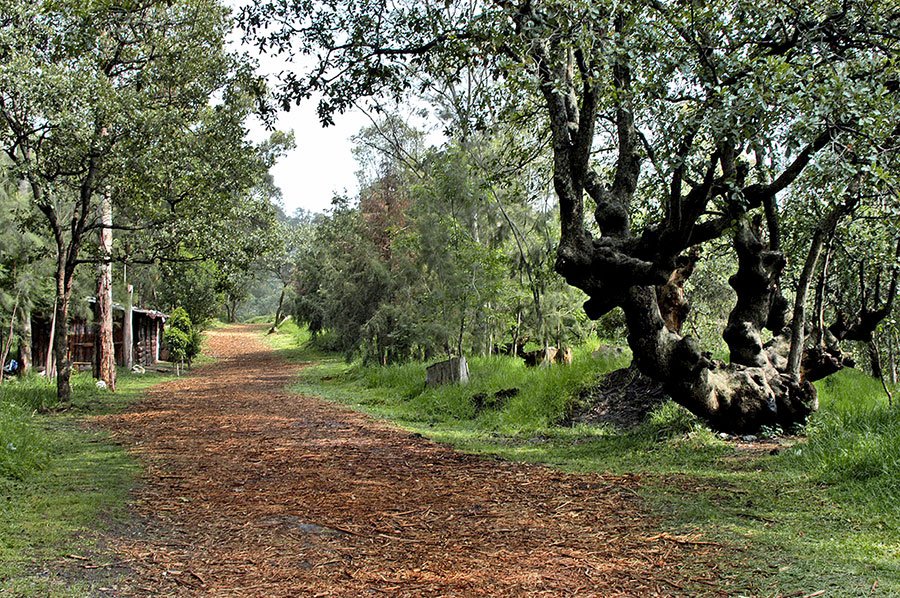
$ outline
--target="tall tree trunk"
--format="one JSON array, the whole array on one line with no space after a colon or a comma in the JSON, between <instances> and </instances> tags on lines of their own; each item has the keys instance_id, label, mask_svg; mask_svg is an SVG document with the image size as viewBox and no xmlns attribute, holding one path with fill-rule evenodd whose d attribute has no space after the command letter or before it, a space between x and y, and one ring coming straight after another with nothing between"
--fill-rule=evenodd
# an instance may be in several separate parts
<instances>
[{"instance_id":1,"label":"tall tree trunk","mask_svg":"<svg viewBox=\"0 0 900 598\"><path fill-rule=\"evenodd\" d=\"M55 300L51 316L50 329L49 337L48 341L46 358L44 366L44 376L48 379L54 376L54 359L56 328L56 321L58 298Z\"/></svg>"},{"instance_id":2,"label":"tall tree trunk","mask_svg":"<svg viewBox=\"0 0 900 598\"><path fill-rule=\"evenodd\" d=\"M463 306L463 313L460 319L460 323L456 347L456 356L460 358L463 354L462 351L462 347L465 328L465 303Z\"/></svg>"},{"instance_id":3,"label":"tall tree trunk","mask_svg":"<svg viewBox=\"0 0 900 598\"><path fill-rule=\"evenodd\" d=\"M898 383L898 371L896 355L896 347L897 339L896 334L892 333L889 336L889 356L891 376L891 383L895 385Z\"/></svg>"},{"instance_id":4,"label":"tall tree trunk","mask_svg":"<svg viewBox=\"0 0 900 598\"><path fill-rule=\"evenodd\" d=\"M123 365L126 371L130 371L134 364L133 329L133 303L134 289L132 284L126 284L126 299L124 308L123 325Z\"/></svg>"},{"instance_id":5,"label":"tall tree trunk","mask_svg":"<svg viewBox=\"0 0 900 598\"><path fill-rule=\"evenodd\" d=\"M879 348L875 339L874 338L866 344L869 358L872 377L880 380L884 380L884 375Z\"/></svg>"},{"instance_id":6,"label":"tall tree trunk","mask_svg":"<svg viewBox=\"0 0 900 598\"><path fill-rule=\"evenodd\" d=\"M27 374L30 370L32 366L32 338L31 311L27 306L20 310L21 317L20 318L20 370L23 374Z\"/></svg>"},{"instance_id":7,"label":"tall tree trunk","mask_svg":"<svg viewBox=\"0 0 900 598\"><path fill-rule=\"evenodd\" d=\"M282 312L286 291L286 285L283 285L280 295L278 305L277 307L273 324L269 331L269 334L276 332L278 327L280 324L283 316Z\"/></svg>"},{"instance_id":8,"label":"tall tree trunk","mask_svg":"<svg viewBox=\"0 0 900 598\"><path fill-rule=\"evenodd\" d=\"M55 337L53 341L54 356L56 364L57 392L58 401L62 404L68 404L71 400L71 387L70 383L71 371L71 364L68 353L68 313L72 279L68 273L65 261L65 254L61 251L62 257L58 260L57 277L57 300L55 308Z\"/></svg>"},{"instance_id":9,"label":"tall tree trunk","mask_svg":"<svg viewBox=\"0 0 900 598\"><path fill-rule=\"evenodd\" d=\"M2 354L0 354L0 383L2 383L5 373L3 369L6 365L6 361L11 347L15 328L15 323L18 313L18 307L20 296L17 292L14 306L10 318L10 323L6 340L2 344Z\"/></svg>"},{"instance_id":10,"label":"tall tree trunk","mask_svg":"<svg viewBox=\"0 0 900 598\"><path fill-rule=\"evenodd\" d=\"M880 381L887 397L889 406L893 406L893 396L891 391L886 382L882 365L880 351L875 338L873 338L868 344L868 349L871 363L872 375Z\"/></svg>"},{"instance_id":11,"label":"tall tree trunk","mask_svg":"<svg viewBox=\"0 0 900 598\"><path fill-rule=\"evenodd\" d=\"M228 323L235 323L236 319L237 299L226 299L225 305L226 309L226 316Z\"/></svg>"},{"instance_id":12,"label":"tall tree trunk","mask_svg":"<svg viewBox=\"0 0 900 598\"><path fill-rule=\"evenodd\" d=\"M829 239L826 249L822 267L816 287L814 303L815 319L813 330L813 344L820 348L826 346L825 317L825 295L830 263L834 247L833 239Z\"/></svg>"},{"instance_id":13,"label":"tall tree trunk","mask_svg":"<svg viewBox=\"0 0 900 598\"><path fill-rule=\"evenodd\" d=\"M72 284L81 244L86 230L98 168L98 155L92 153L88 160L87 169L79 187L76 203L66 225L60 220L53 202L44 197L44 189L36 178L29 178L34 204L45 216L56 241L56 301L54 309L55 335L52 342L56 359L57 379L57 399L64 404L71 401L71 388L70 384L71 368L68 353L68 311L72 288ZM67 241L66 231L70 233Z\"/></svg>"},{"instance_id":14,"label":"tall tree trunk","mask_svg":"<svg viewBox=\"0 0 900 598\"><path fill-rule=\"evenodd\" d=\"M115 391L116 375L116 368L113 333L112 273L111 253L112 249L112 210L110 194L108 190L101 194L100 207L100 248L101 262L99 266L97 298L97 317L98 335L96 347L98 371L96 376L106 384L107 388L111 391Z\"/></svg>"},{"instance_id":15,"label":"tall tree trunk","mask_svg":"<svg viewBox=\"0 0 900 598\"><path fill-rule=\"evenodd\" d=\"M804 350L806 319L806 301L811 282L817 268L819 259L824 245L826 232L820 227L815 231L803 270L798 281L793 312L790 349L788 359L787 371L796 381L800 379L801 360Z\"/></svg>"},{"instance_id":16,"label":"tall tree trunk","mask_svg":"<svg viewBox=\"0 0 900 598\"><path fill-rule=\"evenodd\" d=\"M522 309L523 308L519 307L516 313L516 324L513 337L513 344L511 352L511 357L517 357L520 339L520 332L523 318Z\"/></svg>"}]
</instances>

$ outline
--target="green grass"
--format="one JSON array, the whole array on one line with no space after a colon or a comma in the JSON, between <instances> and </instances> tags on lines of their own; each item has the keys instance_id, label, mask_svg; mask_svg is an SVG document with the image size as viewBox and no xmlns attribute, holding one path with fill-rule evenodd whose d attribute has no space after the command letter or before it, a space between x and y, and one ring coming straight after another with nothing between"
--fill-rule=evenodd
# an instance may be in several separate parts
<instances>
[{"instance_id":1,"label":"green grass","mask_svg":"<svg viewBox=\"0 0 900 598\"><path fill-rule=\"evenodd\" d=\"M87 428L82 424L84 416L115 412L140 397L147 387L164 379L162 375L149 373L142 376L119 374L116 394L97 389L89 375L79 374L73 377L73 401L64 411L40 412L55 406L55 387L38 377L10 381L0 385L0 593L16 596L82 596L97 593L99 579L71 579L60 575L55 565L71 554L92 554L97 552L97 531L118 524L124 518L127 498L137 473L137 466L122 448L111 443L105 433Z\"/></svg>"},{"instance_id":2,"label":"green grass","mask_svg":"<svg viewBox=\"0 0 900 598\"><path fill-rule=\"evenodd\" d=\"M618 364L591 360L585 348L577 352L572 368L529 369L508 358L470 359L471 385L425 389L422 363L383 368L361 367L315 349L305 332L292 323L267 339L271 345L295 361L315 364L302 369L295 391L341 402L467 452L524 462L544 463L570 471L641 475L646 502L672 533L700 532L729 548L728 560L722 562L722 590L730 595L783 596L826 591L826 596L900 596L900 408L889 408L879 383L851 369L819 383L821 409L808 425L806 438L785 439L775 455L764 451L749 452L721 439L677 404L662 405L640 428L627 432L585 426L563 427L554 423L563 419L577 389ZM520 394L507 401L476 411L473 396L516 387Z\"/></svg>"},{"instance_id":3,"label":"green grass","mask_svg":"<svg viewBox=\"0 0 900 598\"><path fill-rule=\"evenodd\" d=\"M267 314L254 316L243 320L243 323L250 324L272 324L274 320L275 314L273 313L271 314Z\"/></svg>"},{"instance_id":4,"label":"green grass","mask_svg":"<svg viewBox=\"0 0 900 598\"><path fill-rule=\"evenodd\" d=\"M806 471L818 482L828 485L830 493L837 498L844 498L857 505L868 505L875 513L900 510L900 409L887 407L880 383L857 371L850 370L837 377L828 378L819 384L824 405L821 411L808 427L809 443L790 452L787 460L793 467Z\"/></svg>"}]
</instances>

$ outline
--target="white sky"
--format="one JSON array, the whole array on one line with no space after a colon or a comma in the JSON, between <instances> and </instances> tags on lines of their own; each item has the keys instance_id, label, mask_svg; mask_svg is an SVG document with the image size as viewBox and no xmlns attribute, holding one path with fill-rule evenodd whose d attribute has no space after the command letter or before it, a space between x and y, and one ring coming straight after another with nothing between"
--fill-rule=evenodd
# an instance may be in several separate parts
<instances>
[{"instance_id":1,"label":"white sky","mask_svg":"<svg viewBox=\"0 0 900 598\"><path fill-rule=\"evenodd\" d=\"M335 193L348 193L353 197L359 190L356 175L357 165L352 155L350 138L371 123L365 115L356 111L334 116L335 125L325 128L321 126L315 112L317 98L311 98L287 112L280 112L275 125L275 129L295 132L296 148L287 154L272 170L276 185L282 189L284 211L290 215L298 208L314 212L320 212L328 208ZM268 77L273 88L278 73L293 67L281 59L259 54L254 47L241 44L241 31L235 30L228 44L236 51L248 53L259 61L259 73ZM250 137L253 142L261 142L271 134L254 118L250 125ZM225 4L236 10L245 0L225 0Z\"/></svg>"},{"instance_id":2,"label":"white sky","mask_svg":"<svg viewBox=\"0 0 900 598\"><path fill-rule=\"evenodd\" d=\"M334 125L323 129L316 114L317 97L312 97L287 112L280 112L275 123L275 129L294 132L296 145L271 171L276 185L282 190L284 211L289 215L301 208L311 212L322 212L331 206L331 201L335 194L347 194L354 198L358 192L357 165L351 151L353 145L350 138L372 123L367 115L356 109L334 116ZM236 30L229 41L232 49L254 56L259 62L259 73L268 77L273 88L279 73L297 67L280 58L262 55L252 46L243 45L240 40L241 32ZM435 122L421 116L413 119L417 128L427 131L426 144L440 145L444 136L437 130ZM263 141L271 134L256 118L250 124L250 139L255 142ZM244 0L226 0L226 4L236 9ZM412 110L408 104L405 111Z\"/></svg>"},{"instance_id":3,"label":"white sky","mask_svg":"<svg viewBox=\"0 0 900 598\"><path fill-rule=\"evenodd\" d=\"M350 138L370 122L365 116L357 111L335 116L335 126L322 128L315 113L315 100L311 99L286 113L280 113L275 128L286 131L293 129L297 147L288 153L271 171L276 183L282 190L285 213L292 214L298 207L313 212L321 212L330 206L333 194L346 192L353 196L358 190L356 175L357 165L352 155ZM255 122L251 127L251 138L258 142L270 135L261 124Z\"/></svg>"}]
</instances>

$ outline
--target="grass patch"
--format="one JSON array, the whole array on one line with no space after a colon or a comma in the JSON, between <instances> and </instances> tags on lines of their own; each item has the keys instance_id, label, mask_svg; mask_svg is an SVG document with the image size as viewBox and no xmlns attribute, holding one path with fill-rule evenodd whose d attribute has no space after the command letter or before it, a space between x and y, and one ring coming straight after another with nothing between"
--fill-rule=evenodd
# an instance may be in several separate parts
<instances>
[{"instance_id":1,"label":"grass patch","mask_svg":"<svg viewBox=\"0 0 900 598\"><path fill-rule=\"evenodd\" d=\"M243 319L243 323L250 324L272 324L275 318L275 314L265 314L251 317L244 320Z\"/></svg>"},{"instance_id":2,"label":"grass patch","mask_svg":"<svg viewBox=\"0 0 900 598\"><path fill-rule=\"evenodd\" d=\"M844 371L819 383L821 410L811 420L805 438L794 438L773 449L748 450L718 437L684 409L671 403L662 406L640 428L627 432L585 426L563 427L554 424L563 418L578 388L621 363L593 361L584 347L576 352L575 364L568 368L528 369L512 358L470 359L471 385L425 389L423 363L374 369L344 362L340 357L324 353L309 342L309 334L290 323L266 339L289 359L315 364L302 370L295 391L341 402L467 452L495 456L514 461L548 464L570 471L642 475L644 499L672 533L700 532L734 549L730 562L723 562L722 589L730 595L774 596L807 594L824 590L828 596L900 596L900 408L889 408L879 384L858 371ZM520 390L516 396L477 410L475 397L514 387Z\"/></svg>"},{"instance_id":3,"label":"grass patch","mask_svg":"<svg viewBox=\"0 0 900 598\"><path fill-rule=\"evenodd\" d=\"M55 407L55 386L38 377L4 382L0 387L0 594L8 593L15 596L81 596L96 593L95 581L60 578L54 565L71 553L90 553L96 550L96 531L113 525L124 517L128 494L137 473L137 466L122 448L112 444L105 433L82 426L84 416L115 412L140 397L148 387L166 378L152 372L141 376L119 373L116 393L97 389L89 374L73 375L73 399L70 406L63 412L40 412Z\"/></svg>"},{"instance_id":4,"label":"grass patch","mask_svg":"<svg viewBox=\"0 0 900 598\"><path fill-rule=\"evenodd\" d=\"M900 409L889 407L880 383L858 371L848 370L837 376L825 379L819 385L823 408L807 427L809 441L805 446L797 447L786 456L785 462L798 470L807 471L812 479L827 486L831 495L856 504L870 507L874 514L900 510Z\"/></svg>"}]
</instances>

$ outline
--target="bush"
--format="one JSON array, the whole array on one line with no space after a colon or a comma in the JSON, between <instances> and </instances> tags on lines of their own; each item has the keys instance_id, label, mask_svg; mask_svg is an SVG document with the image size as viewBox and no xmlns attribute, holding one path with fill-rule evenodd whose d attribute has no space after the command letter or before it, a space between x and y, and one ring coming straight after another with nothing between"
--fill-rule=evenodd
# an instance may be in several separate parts
<instances>
[{"instance_id":1,"label":"bush","mask_svg":"<svg viewBox=\"0 0 900 598\"><path fill-rule=\"evenodd\" d=\"M178 328L170 328L165 331L164 341L169 352L171 362L182 362L187 360L188 352L188 348L190 344L190 339L184 331Z\"/></svg>"},{"instance_id":2,"label":"bush","mask_svg":"<svg viewBox=\"0 0 900 598\"><path fill-rule=\"evenodd\" d=\"M189 363L201 352L202 346L202 333L196 328L191 331L190 338L187 348L187 359Z\"/></svg>"},{"instance_id":3,"label":"bush","mask_svg":"<svg viewBox=\"0 0 900 598\"><path fill-rule=\"evenodd\" d=\"M188 314L184 309L179 307L174 310L168 322L164 337L164 341L169 351L171 362L181 362L185 361L189 363L200 353L202 342L202 336L199 330L195 329Z\"/></svg>"}]
</instances>

